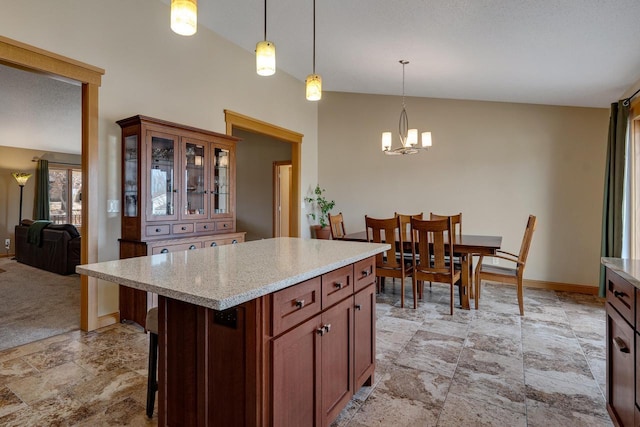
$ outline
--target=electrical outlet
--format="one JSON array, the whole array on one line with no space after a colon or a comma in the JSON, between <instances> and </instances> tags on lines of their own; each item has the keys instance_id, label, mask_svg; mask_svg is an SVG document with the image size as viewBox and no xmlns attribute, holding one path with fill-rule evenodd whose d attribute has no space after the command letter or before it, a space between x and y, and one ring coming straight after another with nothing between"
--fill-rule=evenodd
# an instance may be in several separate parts
<instances>
[{"instance_id":1,"label":"electrical outlet","mask_svg":"<svg viewBox=\"0 0 640 427\"><path fill-rule=\"evenodd\" d=\"M495 257L493 257L492 260L492 264L495 265L499 265L499 259Z\"/></svg>"},{"instance_id":2,"label":"electrical outlet","mask_svg":"<svg viewBox=\"0 0 640 427\"><path fill-rule=\"evenodd\" d=\"M5 240L5 249L9 249L10 247L10 239L8 238L6 239Z\"/></svg>"}]
</instances>

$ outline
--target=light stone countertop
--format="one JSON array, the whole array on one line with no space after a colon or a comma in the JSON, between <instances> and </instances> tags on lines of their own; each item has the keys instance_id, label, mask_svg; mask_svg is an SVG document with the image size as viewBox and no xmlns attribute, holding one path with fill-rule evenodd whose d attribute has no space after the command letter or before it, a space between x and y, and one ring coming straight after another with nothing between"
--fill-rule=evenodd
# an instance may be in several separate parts
<instances>
[{"instance_id":1,"label":"light stone countertop","mask_svg":"<svg viewBox=\"0 0 640 427\"><path fill-rule=\"evenodd\" d=\"M162 254L76 266L76 271L82 274L217 310L223 310L282 289L374 255L390 248L388 244L293 238L285 237Z\"/></svg>"},{"instance_id":2,"label":"light stone countertop","mask_svg":"<svg viewBox=\"0 0 640 427\"><path fill-rule=\"evenodd\" d=\"M640 288L640 259L611 258L607 257L602 257L601 262L603 265L610 268L632 284L637 288Z\"/></svg>"}]
</instances>

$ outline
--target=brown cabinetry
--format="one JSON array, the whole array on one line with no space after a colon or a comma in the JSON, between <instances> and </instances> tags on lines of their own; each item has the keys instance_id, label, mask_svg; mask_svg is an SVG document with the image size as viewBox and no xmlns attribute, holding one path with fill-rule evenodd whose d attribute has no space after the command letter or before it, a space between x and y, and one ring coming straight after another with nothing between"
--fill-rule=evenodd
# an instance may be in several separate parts
<instances>
[{"instance_id":1,"label":"brown cabinetry","mask_svg":"<svg viewBox=\"0 0 640 427\"><path fill-rule=\"evenodd\" d=\"M640 396L640 389L637 385L635 380L637 348L639 338L635 331L636 309L636 288L615 272L607 267L606 272L606 294L607 302L606 306L607 322L607 373L606 389L607 409L614 423L619 426L632 426L637 424L639 420L635 420L637 410L636 406Z\"/></svg>"},{"instance_id":2,"label":"brown cabinetry","mask_svg":"<svg viewBox=\"0 0 640 427\"><path fill-rule=\"evenodd\" d=\"M116 122L122 127L122 204L120 258L125 258L207 247L244 241L244 233L235 233L235 145L238 139L230 136L139 115ZM120 320L132 320L144 326L147 309L155 304L155 297L142 291L120 287Z\"/></svg>"},{"instance_id":3,"label":"brown cabinetry","mask_svg":"<svg viewBox=\"0 0 640 427\"><path fill-rule=\"evenodd\" d=\"M360 385L372 383L375 366L375 275L365 272L375 259L369 258L355 270L352 264L221 312L160 296L160 323L169 329L160 331L160 368L159 425L171 425L189 420L195 425L284 426L328 426L344 408ZM359 283L359 291L354 293L354 282Z\"/></svg>"}]
</instances>

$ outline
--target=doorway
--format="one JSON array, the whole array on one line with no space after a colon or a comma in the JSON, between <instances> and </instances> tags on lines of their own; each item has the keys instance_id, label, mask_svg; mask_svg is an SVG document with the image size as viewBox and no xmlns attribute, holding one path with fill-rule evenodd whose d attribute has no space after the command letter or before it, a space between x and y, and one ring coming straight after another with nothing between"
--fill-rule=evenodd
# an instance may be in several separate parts
<instances>
[{"instance_id":1,"label":"doorway","mask_svg":"<svg viewBox=\"0 0 640 427\"><path fill-rule=\"evenodd\" d=\"M289 237L290 210L291 196L292 191L291 182L291 172L292 168L291 161L286 161L282 162L273 162L273 219L273 237Z\"/></svg>"},{"instance_id":2,"label":"doorway","mask_svg":"<svg viewBox=\"0 0 640 427\"><path fill-rule=\"evenodd\" d=\"M98 225L95 219L97 215L90 217L88 212L98 212L98 190L97 175L89 172L98 170L98 113L99 109L98 94L102 76L105 71L99 68L1 36L0 37L0 63L30 71L42 73L62 79L66 79L82 84L82 104L81 108L82 120L82 178L84 189L82 200L82 220L84 236L81 242L81 263L92 263L98 261ZM81 279L81 317L80 322L82 330L89 331L116 322L117 318L110 316L99 318L98 307L97 280L83 275Z\"/></svg>"}]
</instances>

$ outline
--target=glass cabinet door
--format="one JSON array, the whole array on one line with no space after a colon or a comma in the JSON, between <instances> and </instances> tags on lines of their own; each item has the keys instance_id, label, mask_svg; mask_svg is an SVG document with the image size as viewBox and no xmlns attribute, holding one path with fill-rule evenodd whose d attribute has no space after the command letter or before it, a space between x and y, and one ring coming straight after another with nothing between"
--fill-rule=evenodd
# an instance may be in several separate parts
<instances>
[{"instance_id":1,"label":"glass cabinet door","mask_svg":"<svg viewBox=\"0 0 640 427\"><path fill-rule=\"evenodd\" d=\"M138 159L139 155L138 150L138 139L137 135L131 135L124 138L124 151L123 156L124 162L123 167L124 171L123 176L123 186L124 216L129 217L136 217L138 214L139 199L138 188Z\"/></svg>"},{"instance_id":2,"label":"glass cabinet door","mask_svg":"<svg viewBox=\"0 0 640 427\"><path fill-rule=\"evenodd\" d=\"M176 195L178 190L175 186L175 171L177 146L176 138L169 135L158 135L151 132L151 143L147 146L151 151L149 157L151 160L149 166L149 191L150 201L147 211L147 220L153 221L158 220L171 219L176 217Z\"/></svg>"},{"instance_id":3,"label":"glass cabinet door","mask_svg":"<svg viewBox=\"0 0 640 427\"><path fill-rule=\"evenodd\" d=\"M212 193L212 214L226 214L230 213L230 184L229 179L230 175L229 171L230 163L230 153L228 149L226 149L215 147L214 150L213 162Z\"/></svg>"},{"instance_id":4,"label":"glass cabinet door","mask_svg":"<svg viewBox=\"0 0 640 427\"><path fill-rule=\"evenodd\" d=\"M184 154L183 158L184 172L184 180L182 192L185 196L183 200L182 213L182 218L187 218L208 217L208 200L206 199L208 182L206 178L205 169L206 162L208 157L206 152L207 147L204 143L190 142L184 143Z\"/></svg>"}]
</instances>

